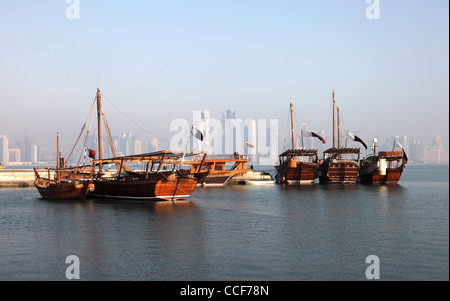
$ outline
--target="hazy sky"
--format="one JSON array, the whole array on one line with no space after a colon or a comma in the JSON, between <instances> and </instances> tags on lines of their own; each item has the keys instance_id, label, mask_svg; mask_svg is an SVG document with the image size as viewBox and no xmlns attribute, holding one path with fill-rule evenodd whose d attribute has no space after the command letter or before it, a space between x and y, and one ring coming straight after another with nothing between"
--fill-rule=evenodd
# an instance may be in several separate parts
<instances>
[{"instance_id":1,"label":"hazy sky","mask_svg":"<svg viewBox=\"0 0 450 301\"><path fill-rule=\"evenodd\" d=\"M280 140L284 134L291 96L294 102L298 121L308 123L311 131L331 130L330 110L333 88L347 130L360 130L360 136L369 143L374 136L387 137L399 135L422 140L422 144L431 144L433 136L440 135L447 149L449 133L449 0L379 0L379 19L368 19L365 13L370 4L363 0L280 1L246 0L121 1L79 0L79 19L69 19L65 13L74 1L56 0L1 0L0 5L0 102L1 108L0 133L8 136L11 144L31 133L43 148L54 148L56 132L60 132L62 141L71 146L86 118L98 86L103 94L106 113L114 136L123 131L139 133L146 144L152 133L169 141L175 133L169 131L170 122L178 118L192 119L193 110L210 110L212 118L220 118L227 109L235 110L238 118L279 119ZM122 113L136 122L131 123Z\"/></svg>"}]
</instances>

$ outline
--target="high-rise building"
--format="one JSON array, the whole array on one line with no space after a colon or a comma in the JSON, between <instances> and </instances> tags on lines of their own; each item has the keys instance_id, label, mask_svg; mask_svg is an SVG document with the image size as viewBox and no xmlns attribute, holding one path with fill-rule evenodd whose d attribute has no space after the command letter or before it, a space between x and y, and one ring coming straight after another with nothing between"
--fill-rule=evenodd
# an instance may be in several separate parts
<instances>
[{"instance_id":1,"label":"high-rise building","mask_svg":"<svg viewBox=\"0 0 450 301\"><path fill-rule=\"evenodd\" d=\"M33 144L30 149L30 162L34 163L39 162L39 146Z\"/></svg>"},{"instance_id":2,"label":"high-rise building","mask_svg":"<svg viewBox=\"0 0 450 301\"><path fill-rule=\"evenodd\" d=\"M119 140L119 151L123 153L125 155L131 155L133 150L132 151L133 143L133 137L132 133L127 133L123 132L120 137Z\"/></svg>"},{"instance_id":3,"label":"high-rise building","mask_svg":"<svg viewBox=\"0 0 450 301\"><path fill-rule=\"evenodd\" d=\"M21 150L16 148L14 149L9 149L9 162L21 162L20 151Z\"/></svg>"},{"instance_id":4,"label":"high-rise building","mask_svg":"<svg viewBox=\"0 0 450 301\"><path fill-rule=\"evenodd\" d=\"M423 154L422 161L425 163L440 164L444 163L448 163L448 155L442 148L442 141L439 135L437 135L433 138L432 145L426 147L424 151L424 156Z\"/></svg>"},{"instance_id":5,"label":"high-rise building","mask_svg":"<svg viewBox=\"0 0 450 301\"><path fill-rule=\"evenodd\" d=\"M149 148L150 152L155 152L160 150L158 144L158 139L156 138L152 138L151 140L150 138L149 144Z\"/></svg>"},{"instance_id":6,"label":"high-rise building","mask_svg":"<svg viewBox=\"0 0 450 301\"><path fill-rule=\"evenodd\" d=\"M414 162L420 162L422 159L424 155L424 147L421 145L420 140L419 140L414 139L409 141L408 150L409 150L407 153L409 159Z\"/></svg>"},{"instance_id":7,"label":"high-rise building","mask_svg":"<svg viewBox=\"0 0 450 301\"><path fill-rule=\"evenodd\" d=\"M194 111L193 118L194 128L202 132L203 136L203 141L196 139L191 140L192 142L192 149L194 150L201 151L205 150L206 151L210 151L210 129L210 110L205 110L203 111Z\"/></svg>"},{"instance_id":8,"label":"high-rise building","mask_svg":"<svg viewBox=\"0 0 450 301\"><path fill-rule=\"evenodd\" d=\"M319 157L321 157L325 148L325 144L319 140L317 148L319 152ZM326 133L324 129L320 129L319 131L319 135L326 141L327 141Z\"/></svg>"},{"instance_id":9,"label":"high-rise building","mask_svg":"<svg viewBox=\"0 0 450 301\"><path fill-rule=\"evenodd\" d=\"M142 141L138 140L135 140L133 144L133 154L142 154Z\"/></svg>"},{"instance_id":10,"label":"high-rise building","mask_svg":"<svg viewBox=\"0 0 450 301\"><path fill-rule=\"evenodd\" d=\"M308 124L306 123L301 123L300 126L300 133L295 133L298 139L297 139L295 148L298 149L302 148L311 149L313 148L314 142L312 138L313 137L305 137L304 138L303 133L308 131Z\"/></svg>"},{"instance_id":11,"label":"high-rise building","mask_svg":"<svg viewBox=\"0 0 450 301\"><path fill-rule=\"evenodd\" d=\"M0 135L0 162L3 163L9 163L9 155L8 144L8 140L7 136L3 135Z\"/></svg>"},{"instance_id":12,"label":"high-rise building","mask_svg":"<svg viewBox=\"0 0 450 301\"><path fill-rule=\"evenodd\" d=\"M37 162L37 158L34 153L36 145L35 146L34 139L31 134L29 134L25 137L24 142L24 146L23 144L24 150L23 149L24 156L23 161L28 162ZM36 159L36 161L33 161L33 159Z\"/></svg>"}]
</instances>

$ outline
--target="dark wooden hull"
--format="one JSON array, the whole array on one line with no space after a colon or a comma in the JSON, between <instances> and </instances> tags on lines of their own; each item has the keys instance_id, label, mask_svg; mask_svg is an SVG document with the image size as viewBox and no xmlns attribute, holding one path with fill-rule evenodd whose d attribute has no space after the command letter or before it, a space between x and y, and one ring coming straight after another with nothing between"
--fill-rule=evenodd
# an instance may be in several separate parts
<instances>
[{"instance_id":1,"label":"dark wooden hull","mask_svg":"<svg viewBox=\"0 0 450 301\"><path fill-rule=\"evenodd\" d=\"M214 171L212 170L200 179L199 180L199 185L204 186L223 186L227 185L230 180L235 176L245 174L249 171L251 171L251 169L245 169L243 170L234 170L218 171Z\"/></svg>"},{"instance_id":2,"label":"dark wooden hull","mask_svg":"<svg viewBox=\"0 0 450 301\"><path fill-rule=\"evenodd\" d=\"M403 170L402 168L387 168L386 171L385 175L381 175L379 171L377 170L371 172L366 174L360 174L361 182L367 184L397 184L402 174Z\"/></svg>"},{"instance_id":3,"label":"dark wooden hull","mask_svg":"<svg viewBox=\"0 0 450 301\"><path fill-rule=\"evenodd\" d=\"M318 163L298 162L296 167L290 167L288 166L279 170L277 176L277 183L294 184L312 184L317 177L317 173Z\"/></svg>"},{"instance_id":4,"label":"dark wooden hull","mask_svg":"<svg viewBox=\"0 0 450 301\"><path fill-rule=\"evenodd\" d=\"M359 175L359 166L358 162L349 160L337 160L334 162L326 161L319 166L319 170L318 174L320 183L357 183Z\"/></svg>"},{"instance_id":5,"label":"dark wooden hull","mask_svg":"<svg viewBox=\"0 0 450 301\"><path fill-rule=\"evenodd\" d=\"M223 176L217 175L209 175L205 177L199 183L199 185L206 186L223 186L227 184L233 177L235 175L221 175Z\"/></svg>"},{"instance_id":6,"label":"dark wooden hull","mask_svg":"<svg viewBox=\"0 0 450 301\"><path fill-rule=\"evenodd\" d=\"M362 183L369 184L396 184L400 179L402 173L406 167L406 163L399 164L400 160L403 156L403 152L393 152L395 151L388 152L384 151L379 153L379 155L373 155L366 158L360 161L361 166L360 169L360 178ZM396 163L396 166L393 165Z\"/></svg>"},{"instance_id":7,"label":"dark wooden hull","mask_svg":"<svg viewBox=\"0 0 450 301\"><path fill-rule=\"evenodd\" d=\"M41 196L45 199L57 200L78 199L85 199L87 192L89 188L89 182L87 181L80 183L73 184L71 183L52 183L47 186L48 182L36 180L34 184Z\"/></svg>"},{"instance_id":8,"label":"dark wooden hull","mask_svg":"<svg viewBox=\"0 0 450 301\"><path fill-rule=\"evenodd\" d=\"M137 178L129 179L108 179L94 180L95 190L88 195L99 197L130 199L155 200L160 199L167 200L180 199L189 197L196 187L197 179L192 177L180 178L170 180L165 178L157 179L141 179Z\"/></svg>"}]
</instances>

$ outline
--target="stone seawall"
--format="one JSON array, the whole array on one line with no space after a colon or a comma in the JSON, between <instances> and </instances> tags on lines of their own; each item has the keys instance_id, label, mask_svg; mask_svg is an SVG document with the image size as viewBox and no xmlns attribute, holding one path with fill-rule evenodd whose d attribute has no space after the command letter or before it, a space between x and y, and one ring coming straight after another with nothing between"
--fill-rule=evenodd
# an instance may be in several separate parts
<instances>
[{"instance_id":1,"label":"stone seawall","mask_svg":"<svg viewBox=\"0 0 450 301\"><path fill-rule=\"evenodd\" d=\"M30 187L34 185L34 170L30 169L0 169L0 188L13 187Z\"/></svg>"}]
</instances>

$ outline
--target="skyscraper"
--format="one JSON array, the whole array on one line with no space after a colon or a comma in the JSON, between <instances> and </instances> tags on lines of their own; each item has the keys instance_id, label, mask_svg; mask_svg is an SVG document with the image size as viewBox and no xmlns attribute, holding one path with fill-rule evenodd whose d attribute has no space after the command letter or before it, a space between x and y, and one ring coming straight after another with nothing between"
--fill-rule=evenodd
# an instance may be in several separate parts
<instances>
[{"instance_id":1,"label":"skyscraper","mask_svg":"<svg viewBox=\"0 0 450 301\"><path fill-rule=\"evenodd\" d=\"M14 149L9 149L9 162L21 162L20 151L21 150L16 148Z\"/></svg>"},{"instance_id":2,"label":"skyscraper","mask_svg":"<svg viewBox=\"0 0 450 301\"><path fill-rule=\"evenodd\" d=\"M34 139L32 135L30 134L29 134L25 137L24 142L24 156L23 161L28 162L35 162L37 161L37 157L35 155L35 149L36 145L34 143ZM36 159L36 161L33 161L33 159Z\"/></svg>"},{"instance_id":3,"label":"skyscraper","mask_svg":"<svg viewBox=\"0 0 450 301\"><path fill-rule=\"evenodd\" d=\"M8 142L8 138L4 135L0 135L0 162L3 163L9 163L9 157Z\"/></svg>"},{"instance_id":4,"label":"skyscraper","mask_svg":"<svg viewBox=\"0 0 450 301\"><path fill-rule=\"evenodd\" d=\"M440 164L445 162L446 164L448 161L448 154L442 150L442 141L439 135L437 135L433 138L432 143L432 145L426 147L424 153L424 157L423 155L422 161L426 163Z\"/></svg>"},{"instance_id":5,"label":"skyscraper","mask_svg":"<svg viewBox=\"0 0 450 301\"><path fill-rule=\"evenodd\" d=\"M135 140L133 144L133 154L142 154L142 141L138 140Z\"/></svg>"},{"instance_id":6,"label":"skyscraper","mask_svg":"<svg viewBox=\"0 0 450 301\"><path fill-rule=\"evenodd\" d=\"M154 152L159 151L158 140L157 138L152 138L149 143L149 148L150 152Z\"/></svg>"}]
</instances>

